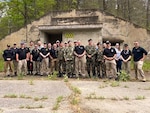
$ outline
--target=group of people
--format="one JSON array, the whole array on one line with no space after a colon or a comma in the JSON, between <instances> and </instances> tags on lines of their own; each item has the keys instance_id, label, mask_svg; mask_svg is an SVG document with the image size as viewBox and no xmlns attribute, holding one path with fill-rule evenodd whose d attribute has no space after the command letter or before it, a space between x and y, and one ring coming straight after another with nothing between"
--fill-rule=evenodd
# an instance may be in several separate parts
<instances>
[{"instance_id":1,"label":"group of people","mask_svg":"<svg viewBox=\"0 0 150 113\"><path fill-rule=\"evenodd\" d=\"M27 44L23 42L20 45L20 47L17 47L17 44L14 44L12 48L10 45L7 45L7 49L3 51L3 56L5 63L4 69L5 73L6 75L7 73L8 66L11 73L15 76L20 75L18 74L31 75L53 75L54 71L58 71L58 77L62 77L65 73L68 77L77 77L84 76L88 75L88 77L97 77L101 78L108 77L113 76L111 77L117 78L122 69L126 71L127 74L130 74L130 65L131 57L133 57L135 70L135 78L138 79L138 70L143 80L145 83L146 79L144 73L142 69L144 59L147 54L147 52L144 48L140 47L139 43L138 42L134 42L134 47L131 52L130 48L129 50L128 44L124 44L123 49L121 49L120 44L118 43L117 42L115 47L112 47L110 42L108 40L104 43L99 42L96 44L94 44L92 39L89 39L88 42L87 46L83 46L80 41L75 41L73 42L69 40L68 42L60 42L58 39L55 44L47 43L42 44L40 40L36 43L30 40L30 44L27 48ZM13 70L12 67L12 62L13 64Z\"/></svg>"}]
</instances>

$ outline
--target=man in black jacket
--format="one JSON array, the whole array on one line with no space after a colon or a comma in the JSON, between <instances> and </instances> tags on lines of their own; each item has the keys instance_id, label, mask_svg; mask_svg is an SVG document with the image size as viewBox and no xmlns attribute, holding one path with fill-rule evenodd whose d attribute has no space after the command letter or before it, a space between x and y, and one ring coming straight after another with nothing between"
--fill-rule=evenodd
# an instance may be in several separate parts
<instances>
[{"instance_id":1,"label":"man in black jacket","mask_svg":"<svg viewBox=\"0 0 150 113\"><path fill-rule=\"evenodd\" d=\"M8 67L11 75L13 71L12 66L12 62L13 52L10 47L10 45L7 45L7 49L5 51L4 49L3 56L5 62L4 67L5 77L6 75ZM9 74L8 76L10 76Z\"/></svg>"}]
</instances>

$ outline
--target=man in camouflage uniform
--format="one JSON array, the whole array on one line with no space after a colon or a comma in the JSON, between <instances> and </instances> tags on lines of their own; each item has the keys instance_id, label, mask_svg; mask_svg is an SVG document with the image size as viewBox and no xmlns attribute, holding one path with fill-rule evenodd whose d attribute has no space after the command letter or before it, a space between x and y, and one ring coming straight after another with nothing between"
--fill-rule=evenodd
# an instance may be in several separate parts
<instances>
[{"instance_id":1,"label":"man in camouflage uniform","mask_svg":"<svg viewBox=\"0 0 150 113\"><path fill-rule=\"evenodd\" d=\"M95 58L96 54L95 56L96 52L96 49L94 45L93 44L92 39L89 39L88 42L89 44L85 47L86 53L86 58L87 70L89 77L91 77L90 72L92 66L92 73L94 77L96 76L95 69Z\"/></svg>"},{"instance_id":2,"label":"man in camouflage uniform","mask_svg":"<svg viewBox=\"0 0 150 113\"><path fill-rule=\"evenodd\" d=\"M97 46L98 48L96 54L96 64L97 70L97 74L99 78L102 78L106 76L106 69L104 60L103 55L103 48L101 43L99 42L98 41ZM102 75L101 73L102 71Z\"/></svg>"},{"instance_id":3,"label":"man in camouflage uniform","mask_svg":"<svg viewBox=\"0 0 150 113\"><path fill-rule=\"evenodd\" d=\"M68 46L65 51L64 56L66 63L66 73L68 77L72 77L73 73L73 66L74 54L73 56L74 48L72 46L72 42L70 41L68 41Z\"/></svg>"},{"instance_id":4,"label":"man in camouflage uniform","mask_svg":"<svg viewBox=\"0 0 150 113\"><path fill-rule=\"evenodd\" d=\"M61 42L58 48L58 67L59 73L59 77L63 77L62 76L64 72L64 66L65 68L64 61L64 44L62 43Z\"/></svg>"}]
</instances>

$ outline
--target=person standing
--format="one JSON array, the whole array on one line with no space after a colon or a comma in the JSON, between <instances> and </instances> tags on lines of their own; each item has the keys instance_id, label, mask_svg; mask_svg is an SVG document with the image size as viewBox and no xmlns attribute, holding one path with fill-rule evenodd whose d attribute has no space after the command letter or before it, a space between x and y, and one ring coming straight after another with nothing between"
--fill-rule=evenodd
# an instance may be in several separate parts
<instances>
[{"instance_id":1,"label":"person standing","mask_svg":"<svg viewBox=\"0 0 150 113\"><path fill-rule=\"evenodd\" d=\"M29 52L25 47L24 43L22 41L21 46L18 50L16 56L16 61L18 61L18 74L21 74L26 75L27 73L27 62L29 59L29 54L28 56Z\"/></svg>"},{"instance_id":2,"label":"person standing","mask_svg":"<svg viewBox=\"0 0 150 113\"><path fill-rule=\"evenodd\" d=\"M85 58L84 58L86 51L85 53L85 48L83 45L82 46L80 41L76 42L79 44L75 44L78 46L75 46L74 50L75 60L75 71L76 77L79 77L79 75L84 76L85 74Z\"/></svg>"},{"instance_id":3,"label":"person standing","mask_svg":"<svg viewBox=\"0 0 150 113\"><path fill-rule=\"evenodd\" d=\"M99 78L104 78L106 75L105 71L106 73L106 71L104 67L105 65L103 54L103 47L101 43L99 42L98 41L97 46L98 48L96 52L96 64L97 70L97 74Z\"/></svg>"},{"instance_id":4,"label":"person standing","mask_svg":"<svg viewBox=\"0 0 150 113\"><path fill-rule=\"evenodd\" d=\"M89 39L88 42L89 44L85 47L86 53L86 62L88 75L91 79L91 76L90 71L92 67L92 71L93 77L96 77L95 68L95 61L96 49L94 45L93 44L92 39Z\"/></svg>"},{"instance_id":5,"label":"person standing","mask_svg":"<svg viewBox=\"0 0 150 113\"><path fill-rule=\"evenodd\" d=\"M44 74L48 75L49 71L49 67L48 69L49 65L49 55L50 55L49 51L47 47L47 43L44 43L44 47L40 50L40 54L42 58L42 62L41 66L42 64L41 72L41 76L45 75Z\"/></svg>"},{"instance_id":6,"label":"person standing","mask_svg":"<svg viewBox=\"0 0 150 113\"><path fill-rule=\"evenodd\" d=\"M3 54L4 62L5 62L4 66L4 70L5 76L9 76L12 75L13 71L12 66L13 52L10 47L10 45L7 45L7 49L5 50L4 50ZM7 70L9 67L9 73L11 74L5 75L7 74Z\"/></svg>"},{"instance_id":7,"label":"person standing","mask_svg":"<svg viewBox=\"0 0 150 113\"><path fill-rule=\"evenodd\" d=\"M58 65L59 75L57 76L62 77L63 76L64 70L64 65L65 67L64 62L64 44L61 42L58 48Z\"/></svg>"},{"instance_id":8,"label":"person standing","mask_svg":"<svg viewBox=\"0 0 150 113\"><path fill-rule=\"evenodd\" d=\"M13 52L13 58L12 58L14 70L14 76L17 76L18 62L16 60L16 55L18 50L17 45L18 44L14 43L12 48L11 49Z\"/></svg>"},{"instance_id":9,"label":"person standing","mask_svg":"<svg viewBox=\"0 0 150 113\"><path fill-rule=\"evenodd\" d=\"M33 75L32 71L33 73L33 62L30 61L31 57L31 53L34 48L34 42L32 41L30 41L30 43L29 47L26 47L26 48L29 52L28 56L29 54L29 60L27 61L27 65L28 71L27 75Z\"/></svg>"},{"instance_id":10,"label":"person standing","mask_svg":"<svg viewBox=\"0 0 150 113\"><path fill-rule=\"evenodd\" d=\"M133 58L134 62L135 76L135 77L138 81L138 71L140 75L141 75L143 83L144 82L146 82L146 79L143 69L142 69L145 58L148 53L147 52L144 48L140 47L139 42L138 41L134 42L134 48L132 50Z\"/></svg>"},{"instance_id":11,"label":"person standing","mask_svg":"<svg viewBox=\"0 0 150 113\"><path fill-rule=\"evenodd\" d=\"M74 49L72 45L72 42L70 41L68 41L68 46L65 51L64 56L64 58L66 62L66 73L69 78L72 77L73 77L73 66L74 54L73 56Z\"/></svg>"},{"instance_id":12,"label":"person standing","mask_svg":"<svg viewBox=\"0 0 150 113\"><path fill-rule=\"evenodd\" d=\"M57 60L58 56L58 49L57 44L53 44L53 47L50 51L51 67L51 72L53 75L53 72L58 70L58 58Z\"/></svg>"},{"instance_id":13,"label":"person standing","mask_svg":"<svg viewBox=\"0 0 150 113\"><path fill-rule=\"evenodd\" d=\"M110 77L111 79L113 76L116 80L117 76L116 63L115 59L116 57L116 51L112 46L111 48L111 43L108 41L106 41L106 45L107 45L103 52L104 57L106 66L106 75ZM112 75L113 74L111 77L110 75L112 74L110 73L112 69L113 71Z\"/></svg>"},{"instance_id":14,"label":"person standing","mask_svg":"<svg viewBox=\"0 0 150 113\"><path fill-rule=\"evenodd\" d=\"M42 57L40 55L40 51L38 49L38 45L35 45L34 48L31 53L31 58L30 56L31 59L30 60L33 64L33 74L36 75L40 75L40 67L42 59Z\"/></svg>"},{"instance_id":15,"label":"person standing","mask_svg":"<svg viewBox=\"0 0 150 113\"><path fill-rule=\"evenodd\" d=\"M121 55L122 49L120 48L120 44L118 43L117 42L115 48L116 52L116 56L115 61L116 59L116 64L117 72L121 72L122 66L122 62Z\"/></svg>"},{"instance_id":16,"label":"person standing","mask_svg":"<svg viewBox=\"0 0 150 113\"><path fill-rule=\"evenodd\" d=\"M121 53L121 58L123 62L123 71L124 69L126 73L129 74L130 74L130 70L131 66L130 68L130 63L132 55L131 49L130 51L128 45L129 44L124 44L124 47Z\"/></svg>"}]
</instances>

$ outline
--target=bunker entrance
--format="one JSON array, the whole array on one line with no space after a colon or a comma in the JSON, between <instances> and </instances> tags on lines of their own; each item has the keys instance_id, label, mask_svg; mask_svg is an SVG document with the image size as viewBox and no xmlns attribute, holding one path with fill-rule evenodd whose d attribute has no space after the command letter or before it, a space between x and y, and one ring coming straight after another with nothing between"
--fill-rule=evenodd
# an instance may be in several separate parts
<instances>
[{"instance_id":1,"label":"bunker entrance","mask_svg":"<svg viewBox=\"0 0 150 113\"><path fill-rule=\"evenodd\" d=\"M62 39L62 33L45 33L45 41L48 43L52 43L53 44L57 42L55 41L59 40L61 43Z\"/></svg>"}]
</instances>

